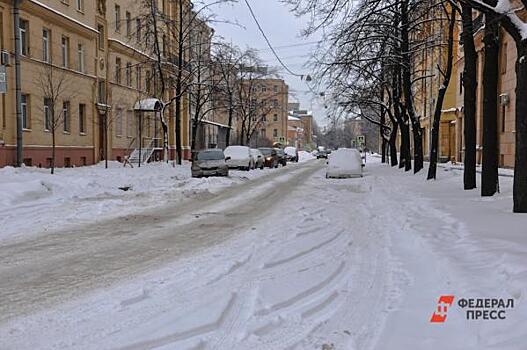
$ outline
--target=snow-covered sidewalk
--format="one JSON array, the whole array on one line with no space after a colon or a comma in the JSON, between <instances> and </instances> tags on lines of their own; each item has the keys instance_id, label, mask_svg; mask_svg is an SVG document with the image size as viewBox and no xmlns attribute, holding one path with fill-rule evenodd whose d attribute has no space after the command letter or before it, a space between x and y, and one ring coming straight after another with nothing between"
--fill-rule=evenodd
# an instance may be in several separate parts
<instances>
[{"instance_id":1,"label":"snow-covered sidewalk","mask_svg":"<svg viewBox=\"0 0 527 350\"><path fill-rule=\"evenodd\" d=\"M44 232L61 230L76 225L138 212L175 202L186 200L198 194L217 191L228 186L241 183L270 173L271 169L247 171L231 171L229 178L213 177L196 179L191 177L190 162L174 167L172 163L153 163L134 168L124 167L121 163L109 162L109 168L105 169L103 163L93 166L64 169L56 169L56 175L51 175L48 169L7 167L0 170L0 211L2 215L0 219L0 240L21 238Z\"/></svg>"}]
</instances>

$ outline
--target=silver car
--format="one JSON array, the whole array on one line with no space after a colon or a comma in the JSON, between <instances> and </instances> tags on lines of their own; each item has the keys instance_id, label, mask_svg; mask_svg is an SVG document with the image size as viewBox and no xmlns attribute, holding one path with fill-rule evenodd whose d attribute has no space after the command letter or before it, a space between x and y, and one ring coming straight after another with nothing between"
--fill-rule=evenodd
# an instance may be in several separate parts
<instances>
[{"instance_id":1,"label":"silver car","mask_svg":"<svg viewBox=\"0 0 527 350\"><path fill-rule=\"evenodd\" d=\"M221 149L207 149L198 152L195 156L191 166L192 177L217 176L228 176L229 170L224 153Z\"/></svg>"}]
</instances>

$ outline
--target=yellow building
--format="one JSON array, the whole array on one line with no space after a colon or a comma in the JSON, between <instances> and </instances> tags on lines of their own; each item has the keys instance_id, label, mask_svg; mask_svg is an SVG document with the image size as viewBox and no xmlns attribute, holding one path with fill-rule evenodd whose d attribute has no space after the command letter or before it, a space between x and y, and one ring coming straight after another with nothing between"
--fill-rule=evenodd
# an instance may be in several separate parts
<instances>
[{"instance_id":1,"label":"yellow building","mask_svg":"<svg viewBox=\"0 0 527 350\"><path fill-rule=\"evenodd\" d=\"M420 52L415 66L416 76L423 77L415 82L415 107L417 115L421 117L421 125L423 133L423 148L425 159L429 158L432 127L438 92L444 80L437 67L440 66L442 70L446 71L447 51L446 45L431 45ZM456 112L459 106L456 97L456 78L459 67L454 62L451 79L443 102L439 135L439 157L440 161L454 160L456 153ZM440 42L446 43L448 39L448 21L435 20L428 23L425 33L426 39L434 43ZM457 25L454 34L454 57L457 57L459 42L459 29ZM437 19L442 17L436 14Z\"/></svg>"},{"instance_id":2,"label":"yellow building","mask_svg":"<svg viewBox=\"0 0 527 350\"><path fill-rule=\"evenodd\" d=\"M23 158L27 165L48 167L51 162L52 133L50 129L49 97L43 86L51 81L61 85L54 107L56 118L55 128L56 144L56 166L78 166L92 164L103 159L122 160L140 146L153 152L153 157L161 157L162 144L161 119L159 114L152 109L160 104L148 105L148 101L168 101L174 94L172 86L161 96L155 61L145 44L145 32L149 30L144 10L139 2L131 0L38 0L20 0L20 24L18 30L21 40L21 96L20 103L23 122ZM1 96L0 121L0 166L16 164L16 140L17 134L14 54L15 50L14 34L13 1L0 0L0 47L7 62L2 62L6 68L7 92ZM188 104L184 101L182 111L182 142L186 157L190 157ZM171 157L174 157L175 140L174 109L171 105L165 113L169 132L168 137ZM175 41L169 35L163 34L161 55L169 63ZM178 12L175 3L159 0L157 4L160 11L175 19ZM168 28L161 33L171 33ZM189 1L186 5L191 10Z\"/></svg>"}]
</instances>

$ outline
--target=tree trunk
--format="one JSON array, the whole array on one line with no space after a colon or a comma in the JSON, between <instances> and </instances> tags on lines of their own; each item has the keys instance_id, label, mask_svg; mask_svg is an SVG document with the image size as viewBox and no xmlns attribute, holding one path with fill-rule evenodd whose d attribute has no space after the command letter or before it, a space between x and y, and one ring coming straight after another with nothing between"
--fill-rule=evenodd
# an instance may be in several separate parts
<instances>
[{"instance_id":1,"label":"tree trunk","mask_svg":"<svg viewBox=\"0 0 527 350\"><path fill-rule=\"evenodd\" d=\"M493 196L498 190L498 127L497 123L498 117L498 88L499 66L499 30L498 19L496 15L487 14L485 17L485 30L484 34L485 54L483 77L483 137L482 144L483 148L482 157L481 196Z\"/></svg>"},{"instance_id":2,"label":"tree trunk","mask_svg":"<svg viewBox=\"0 0 527 350\"><path fill-rule=\"evenodd\" d=\"M55 131L53 128L52 133L52 147L51 166L51 174L54 174L55 167L56 151L56 138Z\"/></svg>"},{"instance_id":3,"label":"tree trunk","mask_svg":"<svg viewBox=\"0 0 527 350\"><path fill-rule=\"evenodd\" d=\"M423 169L424 162L423 155L423 149L422 132L419 119L415 112L413 101L411 69L411 62L409 40L409 26L408 9L409 5L408 0L401 0L401 42L402 64L402 78L403 92L407 117L411 120L414 144L414 173L416 173ZM405 170L407 171L411 170L411 161L405 162ZM408 138L408 147L410 146Z\"/></svg>"},{"instance_id":4,"label":"tree trunk","mask_svg":"<svg viewBox=\"0 0 527 350\"><path fill-rule=\"evenodd\" d=\"M176 78L175 114L176 152L176 163L180 166L182 163L181 121L182 95L182 81L183 61L185 53L183 39L184 41L184 32L183 34L184 26L183 5L183 1L179 0L178 4L179 8L179 21L178 25L179 29L178 40L178 68Z\"/></svg>"},{"instance_id":5,"label":"tree trunk","mask_svg":"<svg viewBox=\"0 0 527 350\"><path fill-rule=\"evenodd\" d=\"M231 133L231 129L233 121L233 102L232 93L230 93L229 96L229 100L228 119L228 124L229 128L227 129L226 136L226 146L227 148L230 144Z\"/></svg>"},{"instance_id":6,"label":"tree trunk","mask_svg":"<svg viewBox=\"0 0 527 350\"><path fill-rule=\"evenodd\" d=\"M462 18L463 30L462 35L464 50L464 70L463 75L464 105L464 189L468 190L476 188L476 103L477 79L477 56L474 43L473 34L472 7L461 2L462 8Z\"/></svg>"},{"instance_id":7,"label":"tree trunk","mask_svg":"<svg viewBox=\"0 0 527 350\"><path fill-rule=\"evenodd\" d=\"M390 164L392 167L398 165L397 154L397 145L396 145L398 130L398 123L394 120L392 120L392 128L389 141L390 157Z\"/></svg>"},{"instance_id":8,"label":"tree trunk","mask_svg":"<svg viewBox=\"0 0 527 350\"><path fill-rule=\"evenodd\" d=\"M429 180L436 179L437 171L437 165L439 153L439 140L441 115L445 96L450 82L452 72L453 64L454 31L456 18L456 12L452 7L451 12L451 16L449 20L448 43L447 56L447 64L443 83L439 90L434 113L430 154L430 163L427 178Z\"/></svg>"},{"instance_id":9,"label":"tree trunk","mask_svg":"<svg viewBox=\"0 0 527 350\"><path fill-rule=\"evenodd\" d=\"M514 212L519 213L527 213L527 38L520 41L516 41L517 52L516 71L516 114L515 127L516 131L515 136L516 140L515 155L514 182L513 190Z\"/></svg>"}]
</instances>

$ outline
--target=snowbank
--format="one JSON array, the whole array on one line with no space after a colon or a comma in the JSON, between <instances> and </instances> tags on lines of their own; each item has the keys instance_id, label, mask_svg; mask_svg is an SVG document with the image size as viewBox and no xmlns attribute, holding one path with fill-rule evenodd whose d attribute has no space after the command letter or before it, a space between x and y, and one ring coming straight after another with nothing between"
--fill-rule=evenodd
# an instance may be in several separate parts
<instances>
[{"instance_id":1,"label":"snowbank","mask_svg":"<svg viewBox=\"0 0 527 350\"><path fill-rule=\"evenodd\" d=\"M198 179L191 177L190 163L175 167L170 163L153 163L137 168L124 167L120 162L109 162L109 168L105 169L103 163L93 166L64 169L56 169L56 175L50 175L49 170L30 167L17 168L9 167L0 169L0 210L3 214L0 218L0 240L19 237L33 233L57 229L69 224L74 224L89 220L113 217L156 206L167 200L182 200L201 192L211 191L266 174L270 169L247 172L231 171L229 178L214 177Z\"/></svg>"},{"instance_id":2,"label":"snowbank","mask_svg":"<svg viewBox=\"0 0 527 350\"><path fill-rule=\"evenodd\" d=\"M298 154L299 158L299 162L303 162L315 159L317 158L310 153L306 151L299 151Z\"/></svg>"}]
</instances>

